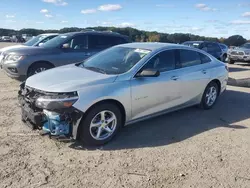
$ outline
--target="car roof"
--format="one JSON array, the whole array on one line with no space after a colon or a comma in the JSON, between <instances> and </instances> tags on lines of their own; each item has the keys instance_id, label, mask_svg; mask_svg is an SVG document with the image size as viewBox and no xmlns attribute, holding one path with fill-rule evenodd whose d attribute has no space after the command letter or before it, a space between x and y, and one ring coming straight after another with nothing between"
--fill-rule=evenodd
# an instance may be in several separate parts
<instances>
[{"instance_id":1,"label":"car roof","mask_svg":"<svg viewBox=\"0 0 250 188\"><path fill-rule=\"evenodd\" d=\"M220 44L218 42L212 41L187 41L183 43L205 43L203 42L209 43L213 43Z\"/></svg>"},{"instance_id":2,"label":"car roof","mask_svg":"<svg viewBox=\"0 0 250 188\"><path fill-rule=\"evenodd\" d=\"M181 47L185 47L184 45L169 43L153 42L135 42L133 43L128 43L119 45L119 46L124 47L132 48L147 49L152 51L157 50L163 48Z\"/></svg>"},{"instance_id":3,"label":"car roof","mask_svg":"<svg viewBox=\"0 0 250 188\"><path fill-rule=\"evenodd\" d=\"M76 32L71 32L60 34L62 35L66 35L71 36L81 34L85 33L83 34L94 34L105 35L116 36L121 37L128 38L128 36L120 34L120 33L109 31L102 31L86 30L82 30L84 31Z\"/></svg>"},{"instance_id":4,"label":"car roof","mask_svg":"<svg viewBox=\"0 0 250 188\"><path fill-rule=\"evenodd\" d=\"M59 33L44 33L40 35L48 36L55 35L59 35Z\"/></svg>"},{"instance_id":5,"label":"car roof","mask_svg":"<svg viewBox=\"0 0 250 188\"><path fill-rule=\"evenodd\" d=\"M206 41L185 41L187 42L183 42L186 43L202 43Z\"/></svg>"}]
</instances>

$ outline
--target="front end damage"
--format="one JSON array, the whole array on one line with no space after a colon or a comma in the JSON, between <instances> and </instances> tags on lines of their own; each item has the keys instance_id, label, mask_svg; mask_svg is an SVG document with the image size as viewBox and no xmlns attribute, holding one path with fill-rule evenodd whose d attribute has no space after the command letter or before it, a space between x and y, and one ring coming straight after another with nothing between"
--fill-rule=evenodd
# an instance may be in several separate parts
<instances>
[{"instance_id":1,"label":"front end damage","mask_svg":"<svg viewBox=\"0 0 250 188\"><path fill-rule=\"evenodd\" d=\"M76 139L77 135L77 129L80 122L82 118L83 114L82 112L73 107L73 105L78 99L77 92L59 93L53 93L41 91L36 89L25 86L25 82L20 85L20 89L18 93L18 97L22 112L22 120L33 129L38 129L51 136L63 136Z\"/></svg>"}]
</instances>

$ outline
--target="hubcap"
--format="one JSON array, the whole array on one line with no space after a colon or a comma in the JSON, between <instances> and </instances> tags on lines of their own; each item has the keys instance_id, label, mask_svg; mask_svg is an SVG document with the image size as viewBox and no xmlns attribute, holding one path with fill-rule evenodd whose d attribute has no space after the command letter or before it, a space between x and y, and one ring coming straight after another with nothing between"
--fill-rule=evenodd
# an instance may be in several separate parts
<instances>
[{"instance_id":1,"label":"hubcap","mask_svg":"<svg viewBox=\"0 0 250 188\"><path fill-rule=\"evenodd\" d=\"M215 87L213 86L209 88L206 94L206 103L208 106L212 106L216 100L217 98L217 91Z\"/></svg>"},{"instance_id":2,"label":"hubcap","mask_svg":"<svg viewBox=\"0 0 250 188\"><path fill-rule=\"evenodd\" d=\"M110 137L114 132L116 128L117 124L117 119L114 113L110 111L106 110L98 113L92 120L90 126L90 133L93 138L97 140L104 140Z\"/></svg>"},{"instance_id":3,"label":"hubcap","mask_svg":"<svg viewBox=\"0 0 250 188\"><path fill-rule=\"evenodd\" d=\"M41 68L36 69L34 73L35 74L42 72L46 70L47 69L43 67L39 67Z\"/></svg>"}]
</instances>

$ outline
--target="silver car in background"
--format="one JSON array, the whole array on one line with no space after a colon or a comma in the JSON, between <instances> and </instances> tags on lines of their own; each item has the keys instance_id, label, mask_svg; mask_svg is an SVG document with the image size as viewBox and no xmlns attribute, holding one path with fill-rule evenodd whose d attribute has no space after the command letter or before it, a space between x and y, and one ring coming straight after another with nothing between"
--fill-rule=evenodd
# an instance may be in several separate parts
<instances>
[{"instance_id":1,"label":"silver car in background","mask_svg":"<svg viewBox=\"0 0 250 188\"><path fill-rule=\"evenodd\" d=\"M46 71L35 75L28 78L26 83L21 84L19 95L20 104L22 109L22 120L34 128L42 129L47 133L54 136L59 136L63 135L70 136L76 139L80 138L84 144L91 145L101 145L106 143L112 139L122 126L126 125L169 112L195 105L199 105L205 109L210 109L215 104L217 99L226 88L228 77L228 69L226 65L207 53L201 50L181 45L162 43L129 43L110 48L89 58L85 62L64 66Z\"/></svg>"},{"instance_id":2,"label":"silver car in background","mask_svg":"<svg viewBox=\"0 0 250 188\"><path fill-rule=\"evenodd\" d=\"M0 64L1 66L2 58L3 60L5 54L8 50L12 50L25 47L34 46L40 46L58 35L57 33L44 33L46 34L41 34L37 36L22 44L16 45L5 47L0 49Z\"/></svg>"},{"instance_id":3,"label":"silver car in background","mask_svg":"<svg viewBox=\"0 0 250 188\"><path fill-rule=\"evenodd\" d=\"M248 62L249 64L250 60L250 43L246 43L237 48L235 48L230 51L228 59L229 63L229 64L233 64L237 61L244 62Z\"/></svg>"}]
</instances>

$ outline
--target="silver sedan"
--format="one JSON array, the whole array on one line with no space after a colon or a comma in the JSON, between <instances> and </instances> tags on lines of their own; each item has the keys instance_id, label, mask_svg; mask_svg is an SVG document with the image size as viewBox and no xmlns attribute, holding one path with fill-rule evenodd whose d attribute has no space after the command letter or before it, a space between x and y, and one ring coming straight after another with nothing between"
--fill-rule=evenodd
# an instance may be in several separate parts
<instances>
[{"instance_id":1,"label":"silver sedan","mask_svg":"<svg viewBox=\"0 0 250 188\"><path fill-rule=\"evenodd\" d=\"M64 66L46 71L33 76L27 79L26 83L22 85L19 93L22 109L22 117L25 122L30 121L35 127L39 127L51 135L66 135L81 139L85 144L92 145L99 145L104 144L111 140L117 133L122 126L137 122L149 118L183 108L195 105L199 105L204 109L211 109L215 104L217 99L226 88L228 77L228 70L227 65L216 59L214 57L203 51L181 45L162 43L132 43L128 44L120 45L108 49L96 55L81 63ZM38 118L40 115L47 118Z\"/></svg>"}]
</instances>

